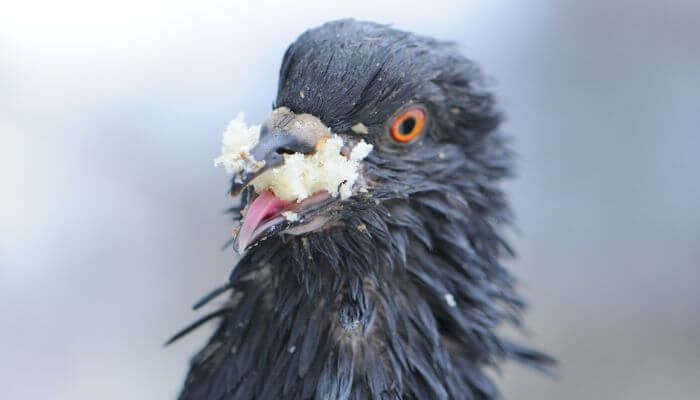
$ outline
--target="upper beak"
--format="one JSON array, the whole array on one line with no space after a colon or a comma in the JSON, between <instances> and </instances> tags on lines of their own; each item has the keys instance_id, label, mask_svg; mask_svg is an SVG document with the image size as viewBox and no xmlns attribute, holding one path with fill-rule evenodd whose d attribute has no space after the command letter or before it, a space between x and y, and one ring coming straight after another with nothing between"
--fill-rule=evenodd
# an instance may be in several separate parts
<instances>
[{"instance_id":1,"label":"upper beak","mask_svg":"<svg viewBox=\"0 0 700 400\"><path fill-rule=\"evenodd\" d=\"M256 161L264 160L264 166L254 172L242 172L238 178L233 180L231 188L231 195L237 195L256 177L267 170L282 165L284 161L284 154L302 153L307 154L314 153L316 144L322 139L329 136L329 130L319 119L309 114L295 114L286 107L281 107L274 110L261 127L258 144L249 152Z\"/></svg>"},{"instance_id":2,"label":"upper beak","mask_svg":"<svg viewBox=\"0 0 700 400\"><path fill-rule=\"evenodd\" d=\"M260 129L260 136L258 144L250 151L251 156L256 160L264 160L264 166L253 173L253 172L242 171L238 178L232 181L231 192L232 195L238 195L246 185L256 177L267 170L282 165L284 162L283 154L289 154L298 152L306 154L312 152L314 148L313 144L305 142L294 136L276 128L264 125Z\"/></svg>"}]
</instances>

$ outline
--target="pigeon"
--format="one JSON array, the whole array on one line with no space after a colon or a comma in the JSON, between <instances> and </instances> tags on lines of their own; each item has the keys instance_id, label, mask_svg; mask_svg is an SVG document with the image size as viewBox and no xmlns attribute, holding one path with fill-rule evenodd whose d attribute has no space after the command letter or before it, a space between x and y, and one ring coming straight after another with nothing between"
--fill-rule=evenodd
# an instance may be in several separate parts
<instances>
[{"instance_id":1,"label":"pigeon","mask_svg":"<svg viewBox=\"0 0 700 400\"><path fill-rule=\"evenodd\" d=\"M498 329L505 325L521 327L525 303L516 291L516 281L502 263L516 254L504 237L514 219L501 183L513 175L513 153L508 135L499 130L504 117L479 67L461 54L457 45L380 24L349 19L329 22L303 33L287 50L281 64L277 96L270 117L265 120L249 156L260 161L257 168L239 171L229 189L238 202L231 210L240 228L232 246L242 255L226 282L196 303L196 309L225 294L221 305L174 336L169 343L214 319L219 325L205 346L192 359L179 400L274 399L496 399L501 394L487 372L510 360L548 373L556 363L552 357L502 336ZM372 148L339 185L293 200L280 198L273 190L255 190L256 178L282 167L295 154L302 159L312 157L332 137L342 138L340 155L347 157L360 142ZM320 173L334 166L321 162L303 174Z\"/></svg>"}]
</instances>

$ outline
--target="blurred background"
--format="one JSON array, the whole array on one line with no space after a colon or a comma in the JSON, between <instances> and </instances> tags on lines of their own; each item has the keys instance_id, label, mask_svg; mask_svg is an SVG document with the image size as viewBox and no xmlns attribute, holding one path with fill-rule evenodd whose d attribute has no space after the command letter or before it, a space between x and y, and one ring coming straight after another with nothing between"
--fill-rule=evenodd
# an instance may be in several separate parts
<instances>
[{"instance_id":1,"label":"blurred background","mask_svg":"<svg viewBox=\"0 0 700 400\"><path fill-rule=\"evenodd\" d=\"M260 121L270 110L276 89L278 66L286 46L306 29L343 16L373 20L459 43L465 54L482 65L509 116L505 129L515 137L519 158L519 179L508 183L521 234L513 238L521 256L511 264L531 305L526 340L561 359L560 379L551 380L509 364L498 378L508 399L697 399L700 388L700 206L700 23L700 1L431 1L415 7L404 1L187 2L130 0L111 3L84 1L44 2L23 1L5 4L0 15L0 362L0 391L3 399L172 399L180 388L189 358L211 332L210 325L166 349L161 345L173 333L197 317L189 308L199 296L223 282L234 263L232 250L220 251L230 232L226 173L213 167L225 124L242 109L250 121Z\"/></svg>"}]
</instances>

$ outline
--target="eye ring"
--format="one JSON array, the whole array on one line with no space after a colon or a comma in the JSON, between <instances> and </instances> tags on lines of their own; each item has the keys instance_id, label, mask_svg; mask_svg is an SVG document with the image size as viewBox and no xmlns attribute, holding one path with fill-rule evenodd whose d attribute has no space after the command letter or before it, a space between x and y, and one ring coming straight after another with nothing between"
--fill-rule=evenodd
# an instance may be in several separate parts
<instances>
[{"instance_id":1,"label":"eye ring","mask_svg":"<svg viewBox=\"0 0 700 400\"><path fill-rule=\"evenodd\" d=\"M426 114L422 107L411 107L403 111L395 117L390 126L389 131L392 138L399 143L408 143L414 141L417 137L421 135L424 129L426 121Z\"/></svg>"}]
</instances>

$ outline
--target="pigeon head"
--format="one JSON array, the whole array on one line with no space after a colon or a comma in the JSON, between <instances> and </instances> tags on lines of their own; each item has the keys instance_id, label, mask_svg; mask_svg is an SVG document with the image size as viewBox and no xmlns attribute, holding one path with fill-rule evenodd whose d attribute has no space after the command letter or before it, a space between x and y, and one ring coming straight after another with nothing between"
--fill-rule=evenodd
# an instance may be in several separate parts
<instances>
[{"instance_id":1,"label":"pigeon head","mask_svg":"<svg viewBox=\"0 0 700 400\"><path fill-rule=\"evenodd\" d=\"M305 33L289 47L283 59L274 111L262 126L260 144L251 152L267 162L265 168L234 181L231 189L234 194L244 192L241 206L245 214L259 196L248 184L263 171L285 163L283 154L298 152L311 154L330 131L343 138L347 150L360 140L373 144L372 151L359 167L359 177L351 189L351 197L344 199L318 194L297 204L279 201L257 225L255 233L235 243L241 252L266 240L297 241L310 233L321 233L326 236L332 231L343 230L355 236L367 236L371 241L362 244L366 252L380 244L403 253L410 242L393 240L391 226L410 224L423 231L431 227L430 232L417 232L427 243L434 234L454 236L454 232L439 233L445 219L475 217L505 220L508 213L504 198L497 184L510 170L510 158L502 135L495 130L502 120L491 95L482 89L482 78L477 67L459 53L455 45L393 29L377 24L346 20L330 23ZM286 209L292 209L302 217L290 222L278 216Z\"/></svg>"},{"instance_id":2,"label":"pigeon head","mask_svg":"<svg viewBox=\"0 0 700 400\"><path fill-rule=\"evenodd\" d=\"M511 358L541 369L553 362L549 357L507 340L494 331L504 322L519 324L523 303L514 289L514 280L500 262L513 254L501 232L512 218L500 183L511 171L511 156L505 136L497 129L502 119L476 65L461 55L455 45L371 23L342 19L305 32L289 47L282 62L278 91L272 113L261 126L259 140L249 152L263 164L234 178L230 191L242 200L234 213L242 224L233 246L243 254L227 284L206 297L199 305L230 289L233 293L223 307L187 328L184 333L214 317L221 318L221 324L207 346L195 357L181 399L223 398L323 398L491 399L498 392L482 369ZM290 154L315 155L332 134L342 138L341 154L350 159L359 142L369 143L373 150L356 164L357 179L340 181L337 192L317 191L299 201L279 198L273 191L256 191L254 185L260 174L283 165ZM294 212L295 218L285 218L284 212Z\"/></svg>"}]
</instances>

